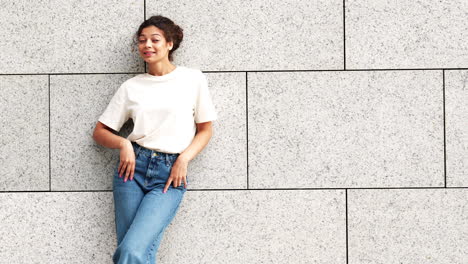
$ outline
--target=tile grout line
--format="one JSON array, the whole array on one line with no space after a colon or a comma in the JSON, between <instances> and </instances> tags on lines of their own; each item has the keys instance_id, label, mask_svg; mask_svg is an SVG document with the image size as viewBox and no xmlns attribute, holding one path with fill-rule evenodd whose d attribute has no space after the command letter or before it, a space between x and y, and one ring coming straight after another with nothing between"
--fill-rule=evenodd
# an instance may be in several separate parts
<instances>
[{"instance_id":1,"label":"tile grout line","mask_svg":"<svg viewBox=\"0 0 468 264\"><path fill-rule=\"evenodd\" d=\"M452 189L464 189L468 190L468 186L461 187L417 187L395 188L382 188L384 187L378 188L275 188L265 189L267 188L259 189L254 188L244 189L189 189L186 191L247 191L245 190L254 191L302 191L300 190L309 191L324 191L337 190L335 191L342 190L374 190L435 190L439 189L443 190ZM51 191L47 190L26 190L24 191L0 191L0 193L22 193L26 192L30 193L51 192L87 192L85 193L94 192L112 192L112 190L55 190Z\"/></svg>"},{"instance_id":2,"label":"tile grout line","mask_svg":"<svg viewBox=\"0 0 468 264\"><path fill-rule=\"evenodd\" d=\"M468 68L401 68L397 69L387 68L379 68L377 69L345 69L347 70L339 69L313 69L291 70L249 70L251 71L239 70L226 71L220 70L203 70L204 73L241 73L248 72L246 73L269 72L275 73L278 72L337 72L360 71L367 71L371 72L378 71L425 71L432 70L436 71L443 70L468 70ZM93 75L118 74L137 74L146 73L146 69L142 72L98 72L78 73L74 72L66 73L7 73L0 73L0 76L30 75Z\"/></svg>"},{"instance_id":3,"label":"tile grout line","mask_svg":"<svg viewBox=\"0 0 468 264\"><path fill-rule=\"evenodd\" d=\"M49 191L52 191L51 186L51 103L50 103L51 101L50 80L51 75L49 73L48 78L48 120L48 132L49 140L48 144L49 146L48 151L49 149L49 155L48 159L49 163Z\"/></svg>"},{"instance_id":4,"label":"tile grout line","mask_svg":"<svg viewBox=\"0 0 468 264\"><path fill-rule=\"evenodd\" d=\"M249 157L248 138L248 72L245 72L245 76L246 98L246 139L246 160L247 168L246 166L247 182L247 189L249 189Z\"/></svg>"},{"instance_id":5,"label":"tile grout line","mask_svg":"<svg viewBox=\"0 0 468 264\"><path fill-rule=\"evenodd\" d=\"M346 238L346 246L345 250L346 254L346 264L350 263L349 262L349 256L348 252L349 248L348 243L348 196L348 190L346 187L345 192L345 224L346 234L345 232ZM346 71L346 39L345 28L346 30L345 23L345 10L346 12L345 4L345 0L343 0L343 64L343 70Z\"/></svg>"},{"instance_id":6,"label":"tile grout line","mask_svg":"<svg viewBox=\"0 0 468 264\"><path fill-rule=\"evenodd\" d=\"M146 19L146 0L144 0L144 16L143 21L147 20ZM147 73L147 65L146 61L143 61L144 71L144 73Z\"/></svg>"},{"instance_id":7,"label":"tile grout line","mask_svg":"<svg viewBox=\"0 0 468 264\"><path fill-rule=\"evenodd\" d=\"M0 76L12 76L33 75L96 75L115 74L140 74L144 72L85 72L81 73L77 72L63 73L45 72L43 73L0 73Z\"/></svg>"},{"instance_id":8,"label":"tile grout line","mask_svg":"<svg viewBox=\"0 0 468 264\"><path fill-rule=\"evenodd\" d=\"M350 263L349 262L348 251L349 250L348 243L348 209L348 190L346 187L345 192L345 214L346 238L346 264Z\"/></svg>"},{"instance_id":9,"label":"tile grout line","mask_svg":"<svg viewBox=\"0 0 468 264\"><path fill-rule=\"evenodd\" d=\"M444 147L444 187L447 188L447 165L446 146L446 113L445 108L446 104L445 91L445 70L442 70L442 76L443 104L443 137L444 143L443 141Z\"/></svg>"},{"instance_id":10,"label":"tile grout line","mask_svg":"<svg viewBox=\"0 0 468 264\"><path fill-rule=\"evenodd\" d=\"M343 0L343 61L344 63L343 70L346 70L346 45L345 28L345 0Z\"/></svg>"}]
</instances>

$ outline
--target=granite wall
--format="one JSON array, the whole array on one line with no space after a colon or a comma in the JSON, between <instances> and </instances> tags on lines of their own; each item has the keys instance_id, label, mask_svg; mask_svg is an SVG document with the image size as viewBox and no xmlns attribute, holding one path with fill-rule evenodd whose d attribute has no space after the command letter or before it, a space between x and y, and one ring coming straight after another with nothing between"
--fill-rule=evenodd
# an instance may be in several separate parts
<instances>
[{"instance_id":1,"label":"granite wall","mask_svg":"<svg viewBox=\"0 0 468 264\"><path fill-rule=\"evenodd\" d=\"M96 145L91 136L98 118L121 83L134 75L145 72L144 62L131 48L131 37L145 17L160 14L170 17L184 29L185 39L175 55L175 64L198 68L206 73L215 106L219 113L211 143L189 164L190 185L178 213L166 231L158 256L158 263L331 263L439 263L443 264L468 263L468 4L467 0L411 1L360 0L282 1L149 0L143 1L99 0L45 1L7 0L0 3L0 142L0 263L109 263L116 246L112 191L112 172L118 159L118 151ZM131 124L126 124L120 135L130 132Z\"/></svg>"}]
</instances>

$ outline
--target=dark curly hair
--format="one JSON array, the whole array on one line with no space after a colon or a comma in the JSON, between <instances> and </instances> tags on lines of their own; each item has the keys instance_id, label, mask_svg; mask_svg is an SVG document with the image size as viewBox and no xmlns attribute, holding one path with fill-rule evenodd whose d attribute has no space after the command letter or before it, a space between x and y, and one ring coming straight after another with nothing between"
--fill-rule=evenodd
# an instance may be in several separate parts
<instances>
[{"instance_id":1,"label":"dark curly hair","mask_svg":"<svg viewBox=\"0 0 468 264\"><path fill-rule=\"evenodd\" d=\"M181 43L183 39L183 29L172 21L172 20L166 17L160 15L152 16L143 22L140 26L134 37L134 42L132 48L134 51L134 47L138 45L138 39L143 29L150 26L154 26L158 28L163 31L165 38L167 42L173 42L173 46L169 53L169 61L173 61L172 53L177 50Z\"/></svg>"}]
</instances>

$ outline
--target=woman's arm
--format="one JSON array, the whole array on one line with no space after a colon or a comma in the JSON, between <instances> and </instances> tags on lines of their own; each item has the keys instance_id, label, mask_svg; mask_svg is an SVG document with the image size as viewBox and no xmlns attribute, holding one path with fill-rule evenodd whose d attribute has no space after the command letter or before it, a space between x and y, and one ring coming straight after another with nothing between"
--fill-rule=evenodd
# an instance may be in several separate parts
<instances>
[{"instance_id":1,"label":"woman's arm","mask_svg":"<svg viewBox=\"0 0 468 264\"><path fill-rule=\"evenodd\" d=\"M124 144L132 143L125 138L124 138L113 133L111 128L98 121L94 130L93 134L93 138L98 144L108 148L117 149L121 149L123 145Z\"/></svg>"},{"instance_id":2,"label":"woman's arm","mask_svg":"<svg viewBox=\"0 0 468 264\"><path fill-rule=\"evenodd\" d=\"M190 145L178 156L176 162L173 164L170 175L163 190L164 194L166 192L172 182L174 187L179 187L183 182L184 188L187 188L187 183L186 178L188 165L189 161L193 160L198 153L207 145L212 135L212 123L210 120L209 122L199 123L196 124L197 128L196 134Z\"/></svg>"},{"instance_id":3,"label":"woman's arm","mask_svg":"<svg viewBox=\"0 0 468 264\"><path fill-rule=\"evenodd\" d=\"M178 159L182 159L188 162L194 159L196 155L198 155L205 147L208 143L212 136L212 123L210 120L209 122L199 123L196 124L197 127L197 131L195 136L191 143L184 151L180 153Z\"/></svg>"},{"instance_id":4,"label":"woman's arm","mask_svg":"<svg viewBox=\"0 0 468 264\"><path fill-rule=\"evenodd\" d=\"M126 182L129 177L131 181L133 180L135 165L135 157L133 147L131 143L128 139L124 138L113 133L111 128L98 121L93 134L93 139L99 144L105 147L120 150L120 160L118 170L119 176L121 177L125 174L124 182Z\"/></svg>"}]
</instances>

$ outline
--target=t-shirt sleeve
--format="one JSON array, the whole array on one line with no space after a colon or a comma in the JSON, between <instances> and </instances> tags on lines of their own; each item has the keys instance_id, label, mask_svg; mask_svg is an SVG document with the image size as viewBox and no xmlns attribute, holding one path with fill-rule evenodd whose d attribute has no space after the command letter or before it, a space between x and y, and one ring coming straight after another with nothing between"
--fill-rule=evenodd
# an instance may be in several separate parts
<instances>
[{"instance_id":1,"label":"t-shirt sleeve","mask_svg":"<svg viewBox=\"0 0 468 264\"><path fill-rule=\"evenodd\" d=\"M121 85L111 99L107 107L98 120L102 123L116 131L119 131L123 125L129 118L129 113L127 105L128 105L126 90L124 85Z\"/></svg>"},{"instance_id":2,"label":"t-shirt sleeve","mask_svg":"<svg viewBox=\"0 0 468 264\"><path fill-rule=\"evenodd\" d=\"M206 122L213 121L217 119L217 112L215 108L208 88L208 84L206 76L202 73L196 102L195 111L194 115L195 123L201 123Z\"/></svg>"}]
</instances>

